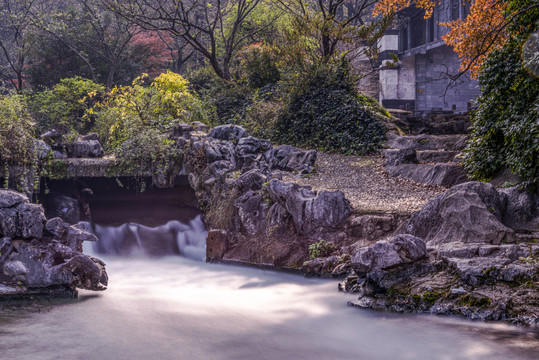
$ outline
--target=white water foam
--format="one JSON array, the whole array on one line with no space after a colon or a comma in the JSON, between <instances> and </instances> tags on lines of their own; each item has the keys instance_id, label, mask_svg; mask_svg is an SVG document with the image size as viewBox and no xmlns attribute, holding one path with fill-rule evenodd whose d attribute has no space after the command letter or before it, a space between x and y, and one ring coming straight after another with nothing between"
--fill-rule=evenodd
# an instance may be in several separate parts
<instances>
[{"instance_id":1,"label":"white water foam","mask_svg":"<svg viewBox=\"0 0 539 360\"><path fill-rule=\"evenodd\" d=\"M174 220L170 221L163 225L151 227L135 223L127 223L117 226L106 226L84 222L80 223L89 231L93 232L100 240L96 243L84 243L84 252L90 254L124 256L131 256L148 255L153 256L180 255L198 261L205 261L207 232L201 219L200 214L187 224Z\"/></svg>"}]
</instances>

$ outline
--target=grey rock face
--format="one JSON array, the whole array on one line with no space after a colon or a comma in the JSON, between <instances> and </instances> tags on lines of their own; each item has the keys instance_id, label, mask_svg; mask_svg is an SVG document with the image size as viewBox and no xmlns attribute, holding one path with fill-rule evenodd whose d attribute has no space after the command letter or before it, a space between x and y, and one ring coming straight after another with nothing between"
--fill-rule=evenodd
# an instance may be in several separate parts
<instances>
[{"instance_id":1,"label":"grey rock face","mask_svg":"<svg viewBox=\"0 0 539 360\"><path fill-rule=\"evenodd\" d=\"M313 171L316 158L316 150L306 151L302 150L289 145L282 145L267 151L264 155L270 169L277 169L287 171L295 171L299 173L309 173Z\"/></svg>"},{"instance_id":2,"label":"grey rock face","mask_svg":"<svg viewBox=\"0 0 539 360\"><path fill-rule=\"evenodd\" d=\"M2 189L0 189L0 208L9 208L19 204L27 201L27 199L24 195L14 191Z\"/></svg>"},{"instance_id":3,"label":"grey rock face","mask_svg":"<svg viewBox=\"0 0 539 360\"><path fill-rule=\"evenodd\" d=\"M40 136L42 140L46 142L48 145L52 145L53 146L57 145L62 142L61 141L63 136L62 132L56 129L52 129L52 130L46 132Z\"/></svg>"},{"instance_id":4,"label":"grey rock face","mask_svg":"<svg viewBox=\"0 0 539 360\"><path fill-rule=\"evenodd\" d=\"M0 190L0 236L28 238L41 238L43 231L43 223L45 219L41 205L30 204L25 196L9 190Z\"/></svg>"},{"instance_id":5,"label":"grey rock face","mask_svg":"<svg viewBox=\"0 0 539 360\"><path fill-rule=\"evenodd\" d=\"M526 191L522 191L515 187L500 189L498 191L501 195L502 202L505 204L505 207L502 220L505 225L514 229L533 229L538 227L539 223L535 218L538 216L536 206L537 197Z\"/></svg>"},{"instance_id":6,"label":"grey rock face","mask_svg":"<svg viewBox=\"0 0 539 360\"><path fill-rule=\"evenodd\" d=\"M439 136L435 135L419 135L415 136L392 136L388 138L388 146L391 148L401 149L410 148L414 148L418 150L436 150L440 149L447 150L462 150L466 145L466 140L468 139L468 135L443 135Z\"/></svg>"},{"instance_id":7,"label":"grey rock face","mask_svg":"<svg viewBox=\"0 0 539 360\"><path fill-rule=\"evenodd\" d=\"M56 285L64 285L92 290L104 290L108 282L108 278L104 269L104 263L97 259L89 257L64 245L53 242L46 245L34 246L28 243L22 243L18 248L10 257L9 264L17 264L17 268L21 269L25 269L24 274L18 274L19 280L23 282L27 287L46 287ZM10 274L4 271L5 276ZM23 276L23 280L19 279Z\"/></svg>"},{"instance_id":8,"label":"grey rock face","mask_svg":"<svg viewBox=\"0 0 539 360\"><path fill-rule=\"evenodd\" d=\"M474 182L470 182L453 187L445 193L433 199L421 210L413 214L406 227L405 232L422 238L430 245L454 242L492 244L500 244L502 240L509 241L514 241L514 232L500 222L502 207L500 196L493 186L489 184Z\"/></svg>"},{"instance_id":9,"label":"grey rock face","mask_svg":"<svg viewBox=\"0 0 539 360\"><path fill-rule=\"evenodd\" d=\"M386 270L396 266L415 262L426 257L427 251L424 241L419 238L407 234L396 236L387 240L379 241L369 246L360 249L351 257L351 265L355 272L360 276L364 276L368 273L376 269Z\"/></svg>"},{"instance_id":10,"label":"grey rock face","mask_svg":"<svg viewBox=\"0 0 539 360\"><path fill-rule=\"evenodd\" d=\"M221 125L212 128L208 134L208 136L219 140L236 141L240 140L240 139L249 136L246 130L240 126L236 125Z\"/></svg>"},{"instance_id":11,"label":"grey rock face","mask_svg":"<svg viewBox=\"0 0 539 360\"><path fill-rule=\"evenodd\" d=\"M210 175L211 173L213 177L218 178L224 178L226 174L232 171L234 171L235 167L236 166L232 163L228 161L224 160L219 160L221 161L216 161L210 164L209 169Z\"/></svg>"},{"instance_id":12,"label":"grey rock face","mask_svg":"<svg viewBox=\"0 0 539 360\"><path fill-rule=\"evenodd\" d=\"M235 148L231 141L209 141L204 143L205 152L208 163L212 163L216 161L225 160L235 164Z\"/></svg>"},{"instance_id":13,"label":"grey rock face","mask_svg":"<svg viewBox=\"0 0 539 360\"><path fill-rule=\"evenodd\" d=\"M68 143L66 146L67 150L67 154L71 157L82 158L93 157L91 158L99 157L103 157L104 153L103 149L99 141L95 140L81 140L72 143Z\"/></svg>"},{"instance_id":14,"label":"grey rock face","mask_svg":"<svg viewBox=\"0 0 539 360\"><path fill-rule=\"evenodd\" d=\"M257 169L253 169L243 174L236 180L235 185L240 193L244 193L250 190L254 190L254 191L262 189L264 182L265 184L266 178L261 171Z\"/></svg>"},{"instance_id":15,"label":"grey rock face","mask_svg":"<svg viewBox=\"0 0 539 360\"><path fill-rule=\"evenodd\" d=\"M43 213L43 209L41 205L31 204L28 203L17 206L17 230L16 235L25 238L41 238L43 234L43 224L45 220L45 217Z\"/></svg>"},{"instance_id":16,"label":"grey rock face","mask_svg":"<svg viewBox=\"0 0 539 360\"><path fill-rule=\"evenodd\" d=\"M242 138L238 141L238 143L236 148L236 152L239 157L243 157L263 153L271 149L272 149L272 145L270 141L257 138L250 136Z\"/></svg>"},{"instance_id":17,"label":"grey rock face","mask_svg":"<svg viewBox=\"0 0 539 360\"><path fill-rule=\"evenodd\" d=\"M16 235L17 227L16 228L17 220L17 212L15 208L0 208L0 236L14 237Z\"/></svg>"},{"instance_id":18,"label":"grey rock face","mask_svg":"<svg viewBox=\"0 0 539 360\"><path fill-rule=\"evenodd\" d=\"M4 238L0 238L0 263L4 263L9 257L11 253L13 250L13 246L11 242L11 238L7 237L2 237Z\"/></svg>"},{"instance_id":19,"label":"grey rock face","mask_svg":"<svg viewBox=\"0 0 539 360\"><path fill-rule=\"evenodd\" d=\"M274 179L269 182L268 191L270 196L274 202L278 203L290 213L292 217L298 233L303 234L309 233L316 229L321 227L338 228L347 217L351 213L352 209L349 202L341 191L332 191L334 192L323 191L319 194L314 193L309 187L301 186L294 183L285 183L279 180Z\"/></svg>"},{"instance_id":20,"label":"grey rock face","mask_svg":"<svg viewBox=\"0 0 539 360\"><path fill-rule=\"evenodd\" d=\"M264 232L266 225L266 216L268 208L268 204L265 203L262 195L256 192L250 190L248 191L236 200L235 205L238 209L238 213L243 227L247 233L247 234L252 235L258 234Z\"/></svg>"},{"instance_id":21,"label":"grey rock face","mask_svg":"<svg viewBox=\"0 0 539 360\"><path fill-rule=\"evenodd\" d=\"M456 156L461 152L457 151L451 151L429 150L425 150L423 151L418 151L416 154L417 159L419 162L442 163L454 162Z\"/></svg>"}]
</instances>

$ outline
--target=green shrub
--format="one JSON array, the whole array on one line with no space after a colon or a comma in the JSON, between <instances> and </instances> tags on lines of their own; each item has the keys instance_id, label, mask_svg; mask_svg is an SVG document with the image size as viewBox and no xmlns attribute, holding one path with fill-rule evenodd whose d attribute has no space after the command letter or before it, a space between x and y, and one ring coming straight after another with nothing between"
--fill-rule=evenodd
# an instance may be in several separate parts
<instances>
[{"instance_id":1,"label":"green shrub","mask_svg":"<svg viewBox=\"0 0 539 360\"><path fill-rule=\"evenodd\" d=\"M255 100L246 110L245 117L240 124L247 130L250 135L266 139L270 139L273 135L276 119L283 106L282 102L267 100Z\"/></svg>"},{"instance_id":2,"label":"green shrub","mask_svg":"<svg viewBox=\"0 0 539 360\"><path fill-rule=\"evenodd\" d=\"M86 133L91 130L94 124L95 116L89 111L98 101L102 100L105 90L104 86L97 84L90 80L77 77L63 79L50 90L39 92L30 97L30 108L34 116L38 121L38 131L43 132L52 128L56 128L64 133L74 132L79 133Z\"/></svg>"},{"instance_id":3,"label":"green shrub","mask_svg":"<svg viewBox=\"0 0 539 360\"><path fill-rule=\"evenodd\" d=\"M34 122L27 109L25 98L21 95L7 95L0 98L0 164L5 165L9 163L26 164L33 164L35 156L34 151Z\"/></svg>"},{"instance_id":4,"label":"green shrub","mask_svg":"<svg viewBox=\"0 0 539 360\"><path fill-rule=\"evenodd\" d=\"M1 172L0 177L4 179L3 187L7 188L10 182L10 176L15 176L11 185L20 191L28 192L32 187L31 181L36 179L37 163L35 148L34 129L34 122L28 111L25 98L21 95L9 95L5 96L0 96L0 160ZM9 166L16 165L15 168ZM28 176L32 173L31 177Z\"/></svg>"},{"instance_id":5,"label":"green shrub","mask_svg":"<svg viewBox=\"0 0 539 360\"><path fill-rule=\"evenodd\" d=\"M479 101L479 107L472 117L471 136L465 154L464 164L472 178L488 181L500 171L505 168L509 168L516 174L522 177L528 184L537 183L539 178L539 79L526 70L521 59L521 42L513 40L503 48L492 53L484 64L479 80L482 91Z\"/></svg>"},{"instance_id":6,"label":"green shrub","mask_svg":"<svg viewBox=\"0 0 539 360\"><path fill-rule=\"evenodd\" d=\"M326 240L320 240L316 242L311 244L310 244L308 249L309 253L311 259L330 256L337 248L333 243L325 241Z\"/></svg>"},{"instance_id":7,"label":"green shrub","mask_svg":"<svg viewBox=\"0 0 539 360\"><path fill-rule=\"evenodd\" d=\"M246 110L253 102L253 97L255 90L248 86L246 82L227 81L218 77L207 68L202 68L187 74L188 78L194 91L198 94L202 101L213 114L212 121L215 125L228 124L240 124L245 117Z\"/></svg>"},{"instance_id":8,"label":"green shrub","mask_svg":"<svg viewBox=\"0 0 539 360\"><path fill-rule=\"evenodd\" d=\"M241 50L239 54L240 58L240 76L245 79L250 86L254 88L260 88L268 84L273 84L280 80L280 72L276 65L276 60L272 48L269 46L259 42L247 46Z\"/></svg>"},{"instance_id":9,"label":"green shrub","mask_svg":"<svg viewBox=\"0 0 539 360\"><path fill-rule=\"evenodd\" d=\"M188 89L188 81L179 75L171 72L159 75L148 87L145 83L146 75L134 80L131 86L114 87L106 101L100 104L97 109L98 117L96 121L96 128L102 140L106 151L112 153L117 159L117 172L121 171L136 175L161 174L166 175L180 169L182 158L182 152L171 138L174 126L181 122L191 122L197 120L204 120L206 116L200 102Z\"/></svg>"},{"instance_id":10,"label":"green shrub","mask_svg":"<svg viewBox=\"0 0 539 360\"><path fill-rule=\"evenodd\" d=\"M322 65L314 66L306 73L292 83L290 92L290 96L285 107L278 117L275 127L274 141L328 151L334 151L351 154L364 154L379 150L384 140L385 126L379 119L375 111L381 112L380 107L373 106L372 101L365 97L359 95L356 90L354 80L349 71L347 62L343 61L336 65Z\"/></svg>"}]
</instances>

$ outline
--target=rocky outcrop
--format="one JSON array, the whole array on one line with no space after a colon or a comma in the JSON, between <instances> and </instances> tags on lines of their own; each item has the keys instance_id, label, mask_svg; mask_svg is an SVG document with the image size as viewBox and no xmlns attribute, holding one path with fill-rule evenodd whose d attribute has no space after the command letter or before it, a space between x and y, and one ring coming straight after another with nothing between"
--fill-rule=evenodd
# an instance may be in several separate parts
<instances>
[{"instance_id":1,"label":"rocky outcrop","mask_svg":"<svg viewBox=\"0 0 539 360\"><path fill-rule=\"evenodd\" d=\"M72 296L76 294L75 288L80 288L92 290L105 290L108 280L104 263L100 260L82 253L82 242L87 241L97 241L97 237L77 226L71 226L59 218L55 218L47 221L40 205L31 204L25 196L16 192L7 190L0 190L0 264L2 265L0 299L25 297L25 295Z\"/></svg>"},{"instance_id":2,"label":"rocky outcrop","mask_svg":"<svg viewBox=\"0 0 539 360\"><path fill-rule=\"evenodd\" d=\"M69 157L78 158L96 158L101 157L105 154L102 147L98 140L79 140L74 142L66 144L67 154Z\"/></svg>"},{"instance_id":3,"label":"rocky outcrop","mask_svg":"<svg viewBox=\"0 0 539 360\"><path fill-rule=\"evenodd\" d=\"M502 214L506 213L502 197L492 185L486 183L468 182L453 187L443 194L429 201L423 209L413 214L406 227L406 232L422 238L430 245L435 245L450 242L475 243L493 244L498 245L502 242L515 242L514 231L502 223Z\"/></svg>"},{"instance_id":4,"label":"rocky outcrop","mask_svg":"<svg viewBox=\"0 0 539 360\"><path fill-rule=\"evenodd\" d=\"M212 128L207 135L188 128L176 131L178 144L182 144L186 159L185 172L189 174L189 183L196 193L200 204L207 208L206 221L210 228L208 240L207 257L208 261L217 261L262 264L282 268L301 268L304 261L309 258L308 249L309 245L323 238L328 241L342 242L343 237L349 238L344 229L352 208L341 191L325 191L317 192L308 187L280 180L282 172L290 172L300 176L308 174L314 170L316 151L307 151L286 145L274 147L270 141L250 136L239 126L225 125Z\"/></svg>"},{"instance_id":5,"label":"rocky outcrop","mask_svg":"<svg viewBox=\"0 0 539 360\"><path fill-rule=\"evenodd\" d=\"M539 245L522 234L526 231L538 234L539 210L535 196L514 188L497 191L491 184L469 182L455 186L432 200L419 211L414 213L406 225L401 228L402 234L358 249L352 255L350 264L355 273L339 286L342 290L359 292L360 298L351 305L361 307L406 312L417 311L444 314L461 314L473 319L492 320L504 320L524 324L539 324L539 303L529 299L539 299L539 289L535 285L539 277Z\"/></svg>"},{"instance_id":6,"label":"rocky outcrop","mask_svg":"<svg viewBox=\"0 0 539 360\"><path fill-rule=\"evenodd\" d=\"M381 240L370 246L362 248L355 253L351 259L351 265L354 271L360 276L364 276L375 270L387 270L398 266L412 263L424 258L427 256L427 249L423 240L408 234L398 235L387 240Z\"/></svg>"},{"instance_id":7,"label":"rocky outcrop","mask_svg":"<svg viewBox=\"0 0 539 360\"><path fill-rule=\"evenodd\" d=\"M269 183L267 190L271 199L285 209L291 216L297 233L302 234L308 234L313 232L319 228L329 228L336 229L340 227L348 216L352 212L352 208L342 192L338 191L329 192L324 190L318 194L312 191L310 187L304 186L300 186L294 183L285 183L276 179L272 179Z\"/></svg>"}]
</instances>

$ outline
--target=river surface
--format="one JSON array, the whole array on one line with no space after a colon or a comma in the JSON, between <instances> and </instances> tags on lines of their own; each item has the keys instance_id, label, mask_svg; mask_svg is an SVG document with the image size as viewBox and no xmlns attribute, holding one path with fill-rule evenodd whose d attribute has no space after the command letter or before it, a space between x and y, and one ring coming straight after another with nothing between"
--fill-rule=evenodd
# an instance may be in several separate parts
<instances>
[{"instance_id":1,"label":"river surface","mask_svg":"<svg viewBox=\"0 0 539 360\"><path fill-rule=\"evenodd\" d=\"M487 324L446 317L402 315L365 311L345 306L355 296L338 293L336 282L243 267L207 264L176 256L157 259L139 257L135 258L105 257L110 278L109 289L103 292L80 291L79 300L41 303L38 308L5 309L0 312L0 358L8 360L49 359L124 359L128 360L193 359L329 359L373 359L539 359L539 336L537 332L501 324Z\"/></svg>"}]
</instances>

